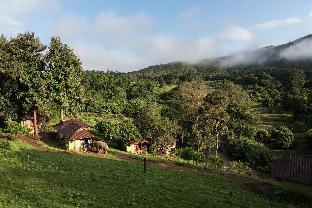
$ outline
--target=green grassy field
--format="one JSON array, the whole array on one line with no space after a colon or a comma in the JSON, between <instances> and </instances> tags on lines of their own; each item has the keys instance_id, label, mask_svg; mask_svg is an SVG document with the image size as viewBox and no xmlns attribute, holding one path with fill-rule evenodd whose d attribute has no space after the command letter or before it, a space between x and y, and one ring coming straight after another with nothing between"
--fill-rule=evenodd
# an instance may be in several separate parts
<instances>
[{"instance_id":1,"label":"green grassy field","mask_svg":"<svg viewBox=\"0 0 312 208\"><path fill-rule=\"evenodd\" d=\"M0 149L0 207L224 207L301 207L266 198L242 187L238 182L225 176L217 176L190 170L183 171L164 169L152 164L148 166L148 171L144 175L142 164L124 161L94 157L88 157L59 152L38 152L20 141L14 141L8 146L2 145Z\"/></svg>"}]
</instances>

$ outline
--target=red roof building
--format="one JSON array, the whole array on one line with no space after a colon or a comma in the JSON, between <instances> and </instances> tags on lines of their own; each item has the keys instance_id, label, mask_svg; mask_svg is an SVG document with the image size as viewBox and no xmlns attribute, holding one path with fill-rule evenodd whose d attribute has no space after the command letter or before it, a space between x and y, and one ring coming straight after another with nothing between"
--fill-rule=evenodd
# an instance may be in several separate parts
<instances>
[{"instance_id":1,"label":"red roof building","mask_svg":"<svg viewBox=\"0 0 312 208\"><path fill-rule=\"evenodd\" d=\"M81 122L82 121L74 119L72 120L63 121L56 125L54 125L55 130L56 129L58 137L63 141L70 151L71 150L76 151L80 151L88 146L93 142L94 134L92 131L88 130L90 126Z\"/></svg>"}]
</instances>

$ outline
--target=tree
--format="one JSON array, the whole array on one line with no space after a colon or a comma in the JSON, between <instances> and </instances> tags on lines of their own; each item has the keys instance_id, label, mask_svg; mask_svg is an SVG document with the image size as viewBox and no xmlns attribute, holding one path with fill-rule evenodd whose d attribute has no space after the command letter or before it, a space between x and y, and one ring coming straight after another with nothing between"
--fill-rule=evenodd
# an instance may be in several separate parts
<instances>
[{"instance_id":1,"label":"tree","mask_svg":"<svg viewBox=\"0 0 312 208\"><path fill-rule=\"evenodd\" d=\"M10 62L11 57L9 49L10 49L10 42L8 39L1 35L0 38L0 81L1 85L0 92L0 111L6 115L8 117L13 118L17 116L18 108L17 110L17 105L15 105L17 98L16 96L17 92L17 85L15 81L14 80L14 76L13 69L14 69L11 65L11 60Z\"/></svg>"},{"instance_id":2,"label":"tree","mask_svg":"<svg viewBox=\"0 0 312 208\"><path fill-rule=\"evenodd\" d=\"M192 143L191 139L192 131L192 127L194 123L198 120L199 114L199 110L204 103L204 99L209 91L208 88L203 80L195 80L190 82L185 82L180 85L173 94L172 107L175 111L172 116L173 119L178 121L178 123L182 128L180 137L182 141L180 143ZM186 137L188 141L183 141L186 139L183 137Z\"/></svg>"},{"instance_id":3,"label":"tree","mask_svg":"<svg viewBox=\"0 0 312 208\"><path fill-rule=\"evenodd\" d=\"M277 128L272 130L271 133L271 139L273 143L276 148L287 149L293 146L295 142L294 136L293 132L287 127L285 126L281 126Z\"/></svg>"},{"instance_id":4,"label":"tree","mask_svg":"<svg viewBox=\"0 0 312 208\"><path fill-rule=\"evenodd\" d=\"M52 37L45 59L47 65L45 69L48 77L48 86L50 101L54 103L56 107L60 109L60 119L63 120L64 118L64 110L68 110L74 112L81 107L83 100L83 93L84 91L81 82L83 75L83 71L81 63L79 59L72 50L66 44L62 43L59 37Z\"/></svg>"},{"instance_id":5,"label":"tree","mask_svg":"<svg viewBox=\"0 0 312 208\"><path fill-rule=\"evenodd\" d=\"M143 137L144 138L148 139L150 143L154 143L157 136L157 133L162 120L161 115L161 109L159 105L155 102L150 102L142 106L138 105L138 109L135 109L134 117L136 126L138 127Z\"/></svg>"},{"instance_id":6,"label":"tree","mask_svg":"<svg viewBox=\"0 0 312 208\"><path fill-rule=\"evenodd\" d=\"M221 88L208 93L199 109L195 120L192 128L196 142L196 146L198 150L210 150L214 149L217 156L217 154L221 140L227 136L232 130L235 134L233 127L236 122L241 121L248 120L249 118L246 112L250 106L251 102L249 95L240 87L230 82L225 82L221 87Z\"/></svg>"},{"instance_id":7,"label":"tree","mask_svg":"<svg viewBox=\"0 0 312 208\"><path fill-rule=\"evenodd\" d=\"M185 82L180 85L177 90L174 94L174 103L177 109L177 114L179 115L179 119L184 120L195 119L198 109L201 107L208 92L208 88L203 80L196 80L189 82Z\"/></svg>"},{"instance_id":8,"label":"tree","mask_svg":"<svg viewBox=\"0 0 312 208\"><path fill-rule=\"evenodd\" d=\"M196 146L198 150L210 150L214 149L216 155L219 148L219 144L222 137L227 133L228 129L228 124L230 117L227 111L228 104L230 99L225 95L221 93L222 91L217 90L207 95L205 99L205 103L200 107L198 115L198 119L194 122L193 127L194 137L195 135Z\"/></svg>"},{"instance_id":9,"label":"tree","mask_svg":"<svg viewBox=\"0 0 312 208\"><path fill-rule=\"evenodd\" d=\"M18 34L16 38L12 38L10 41L6 41L2 36L0 41L5 45L1 47L1 53L3 56L1 62L1 78L5 80L4 87L10 91L2 93L2 100L5 104L5 106L11 105L16 106L15 113L19 116L32 111L34 115L34 128L35 138L38 137L37 121L37 110L42 109L45 104L45 96L46 92L45 83L45 76L42 72L42 53L45 49L45 47L35 35L34 33L26 33L22 34Z\"/></svg>"}]
</instances>

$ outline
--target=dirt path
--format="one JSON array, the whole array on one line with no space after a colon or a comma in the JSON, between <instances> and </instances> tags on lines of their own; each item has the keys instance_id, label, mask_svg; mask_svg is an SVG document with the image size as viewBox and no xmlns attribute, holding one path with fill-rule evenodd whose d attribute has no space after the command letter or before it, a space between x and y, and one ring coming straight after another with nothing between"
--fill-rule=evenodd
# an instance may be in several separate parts
<instances>
[{"instance_id":1,"label":"dirt path","mask_svg":"<svg viewBox=\"0 0 312 208\"><path fill-rule=\"evenodd\" d=\"M37 141L24 135L17 135L16 137L21 140L29 144L35 149L39 151L46 152L50 151L48 149L43 147L40 144L39 145Z\"/></svg>"}]
</instances>

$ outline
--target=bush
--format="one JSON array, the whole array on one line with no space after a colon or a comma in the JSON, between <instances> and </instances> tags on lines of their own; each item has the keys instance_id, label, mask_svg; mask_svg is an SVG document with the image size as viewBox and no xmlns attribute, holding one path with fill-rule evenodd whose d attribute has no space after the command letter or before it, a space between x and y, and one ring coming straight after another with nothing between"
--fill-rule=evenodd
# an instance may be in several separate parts
<instances>
[{"instance_id":1,"label":"bush","mask_svg":"<svg viewBox=\"0 0 312 208\"><path fill-rule=\"evenodd\" d=\"M295 141L294 139L294 135L290 129L284 126L282 126L272 130L271 133L271 140L273 144L276 148L285 149L287 149L293 146Z\"/></svg>"},{"instance_id":2,"label":"bush","mask_svg":"<svg viewBox=\"0 0 312 208\"><path fill-rule=\"evenodd\" d=\"M252 171L250 167L246 164L240 161L232 161L234 162L230 162L230 165L229 170L234 173L237 174L246 175L250 175L251 171Z\"/></svg>"},{"instance_id":3,"label":"bush","mask_svg":"<svg viewBox=\"0 0 312 208\"><path fill-rule=\"evenodd\" d=\"M203 162L205 161L205 157L203 153L202 152L198 152L194 150L196 149L189 147L184 147L186 148L178 149L176 153L176 154L183 159L188 161L192 161L190 160L197 162Z\"/></svg>"},{"instance_id":4,"label":"bush","mask_svg":"<svg viewBox=\"0 0 312 208\"><path fill-rule=\"evenodd\" d=\"M138 129L137 128L130 119L125 119L125 120L118 122L112 123L114 122L108 121L102 121L97 123L95 127L95 128L101 137L106 141L117 145L118 148L122 148L126 145L134 141L138 140L141 136Z\"/></svg>"},{"instance_id":5,"label":"bush","mask_svg":"<svg viewBox=\"0 0 312 208\"><path fill-rule=\"evenodd\" d=\"M234 126L233 126L235 134L237 135L249 137L254 137L256 135L256 131L257 132L255 127L254 126L242 121L239 121L235 122Z\"/></svg>"},{"instance_id":6,"label":"bush","mask_svg":"<svg viewBox=\"0 0 312 208\"><path fill-rule=\"evenodd\" d=\"M212 163L215 167L220 169L224 167L224 161L217 155L213 155L215 156L211 156L210 159Z\"/></svg>"},{"instance_id":7,"label":"bush","mask_svg":"<svg viewBox=\"0 0 312 208\"><path fill-rule=\"evenodd\" d=\"M270 135L268 131L264 129L259 129L261 130L258 130L255 137L256 141L267 144L270 143L271 137L270 139Z\"/></svg>"},{"instance_id":8,"label":"bush","mask_svg":"<svg viewBox=\"0 0 312 208\"><path fill-rule=\"evenodd\" d=\"M29 132L29 129L25 126L24 126L19 123L15 121L10 120L6 120L8 121L5 121L5 127L4 132L7 133L15 135L18 134L25 134Z\"/></svg>"},{"instance_id":9,"label":"bush","mask_svg":"<svg viewBox=\"0 0 312 208\"><path fill-rule=\"evenodd\" d=\"M5 149L10 150L11 148L9 141L5 140L0 140L0 147L1 149Z\"/></svg>"},{"instance_id":10,"label":"bush","mask_svg":"<svg viewBox=\"0 0 312 208\"><path fill-rule=\"evenodd\" d=\"M271 164L272 160L272 155L269 149L264 145L254 140L243 137L239 137L237 138L233 138L229 140L228 150L234 158L234 159L242 161L246 163L252 167L265 167Z\"/></svg>"}]
</instances>

